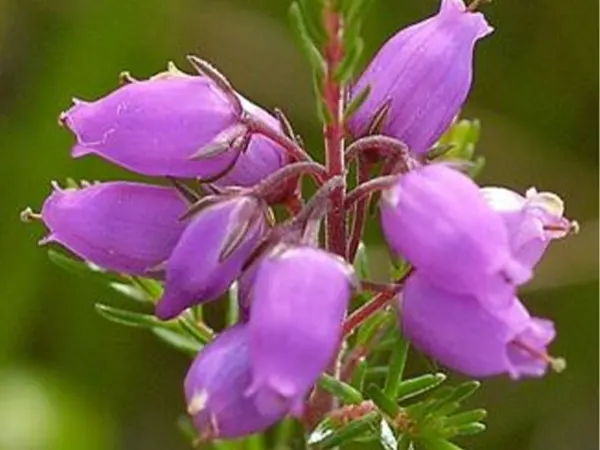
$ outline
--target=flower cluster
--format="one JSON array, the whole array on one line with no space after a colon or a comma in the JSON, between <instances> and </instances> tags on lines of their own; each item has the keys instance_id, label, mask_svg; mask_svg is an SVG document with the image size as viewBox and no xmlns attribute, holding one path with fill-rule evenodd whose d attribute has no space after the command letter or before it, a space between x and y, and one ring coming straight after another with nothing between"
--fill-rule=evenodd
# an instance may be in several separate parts
<instances>
[{"instance_id":1,"label":"flower cluster","mask_svg":"<svg viewBox=\"0 0 600 450\"><path fill-rule=\"evenodd\" d=\"M162 177L171 182L166 186L128 182L103 182L70 189L55 186L40 214L50 232L43 242L56 242L95 266L111 271L161 280L165 289L154 310L161 320L173 320L189 308L219 299L236 283L240 311L239 322L219 333L196 357L184 381L188 412L204 438L237 438L264 429L288 414L303 416L316 381L340 357L354 290L360 286L352 266L363 229L361 219L374 192L381 189L381 225L390 250L413 267L408 276L393 285L401 330L414 345L446 366L471 376L485 376L506 373L513 377L544 374L551 359L545 351L555 334L552 322L531 316L517 297L517 288L528 280L551 240L565 236L574 225L563 217L563 202L554 194L529 190L524 196L500 187L479 188L473 180L445 161L432 161L428 152L454 120L470 89L475 42L492 32L483 15L465 7L461 0L443 0L439 13L398 33L385 44L347 94L350 99L361 97L368 86L370 92L349 118L332 117L325 125L329 163L324 166L311 160L283 115L273 115L236 93L225 78L203 60L189 58L199 73L191 76L173 67L147 80L133 80L96 102L75 101L73 107L61 115L61 122L76 135L73 157L93 154L141 175ZM362 171L358 186L347 195L343 168L353 162L374 162L384 161L381 178ZM332 113L346 97L335 94L335 76L326 76L324 92ZM311 175L319 189L305 205L299 185L303 175ZM287 219L276 221L271 206L284 204L290 213ZM324 245L319 238L322 216L329 221ZM343 155L344 136L343 129L353 141ZM390 295L389 289L378 293L373 301ZM333 164L335 150L340 164Z\"/></svg>"}]
</instances>

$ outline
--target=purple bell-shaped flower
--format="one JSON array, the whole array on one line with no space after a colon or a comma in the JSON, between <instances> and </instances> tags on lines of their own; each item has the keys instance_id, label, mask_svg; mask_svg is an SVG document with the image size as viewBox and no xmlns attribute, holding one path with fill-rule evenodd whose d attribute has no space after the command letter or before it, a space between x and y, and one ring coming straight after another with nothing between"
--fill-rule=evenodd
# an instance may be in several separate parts
<instances>
[{"instance_id":1,"label":"purple bell-shaped flower","mask_svg":"<svg viewBox=\"0 0 600 450\"><path fill-rule=\"evenodd\" d=\"M381 195L381 222L386 240L396 254L405 258L425 277L445 289L459 293L487 294L481 298L487 303L495 304L507 298L515 286L527 281L531 274L529 269L518 262L511 253L507 231L502 219L485 201L477 185L465 175L443 164L432 164L411 171L401 176L394 186ZM497 295L489 295L492 288L497 291Z\"/></svg>"},{"instance_id":2,"label":"purple bell-shaped flower","mask_svg":"<svg viewBox=\"0 0 600 450\"><path fill-rule=\"evenodd\" d=\"M524 196L505 188L497 187L486 187L481 189L484 198L491 208L501 216L506 225L513 254L523 264L529 267L535 266L540 260L552 240L565 237L572 230L576 230L577 224L563 217L564 209L564 203L557 195L549 192L539 192L534 188L529 189Z\"/></svg>"},{"instance_id":3,"label":"purple bell-shaped flower","mask_svg":"<svg viewBox=\"0 0 600 450\"><path fill-rule=\"evenodd\" d=\"M350 129L355 138L365 135L376 111L385 104L389 103L389 112L382 125L382 133L403 141L413 152L420 153L430 148L449 126L467 97L471 84L474 47L478 40L492 32L482 13L468 11L462 0L442 0L440 11L434 16L402 30L383 45L353 88L353 95L357 95L370 85L371 91L365 102L353 116L349 124Z\"/></svg>"},{"instance_id":4,"label":"purple bell-shaped flower","mask_svg":"<svg viewBox=\"0 0 600 450\"><path fill-rule=\"evenodd\" d=\"M265 234L268 228L265 206L260 199L250 196L236 196L206 207L193 217L178 242L166 264L166 274L165 291L156 308L156 315L162 319L171 319L190 306L213 300L224 294L234 280L241 274L242 268Z\"/></svg>"},{"instance_id":5,"label":"purple bell-shaped flower","mask_svg":"<svg viewBox=\"0 0 600 450\"><path fill-rule=\"evenodd\" d=\"M252 397L245 393L252 379L248 341L248 330L246 325L238 325L223 332L202 350L191 365L184 382L184 387L188 411L202 439L210 440L215 438L232 439L262 431L283 417L287 411L283 408L263 412L257 408Z\"/></svg>"},{"instance_id":6,"label":"purple bell-shaped flower","mask_svg":"<svg viewBox=\"0 0 600 450\"><path fill-rule=\"evenodd\" d=\"M453 293L445 290L430 282L427 278L416 272L407 281L400 299L400 321L403 332L417 348L450 368L473 377L491 376L506 373L512 378L519 378L525 376L541 376L546 372L549 362L556 364L562 360L555 360L547 355L546 346L556 337L553 323L544 319L532 318L519 300L515 297L508 307L493 312L481 306L480 300L472 296Z\"/></svg>"},{"instance_id":7,"label":"purple bell-shaped flower","mask_svg":"<svg viewBox=\"0 0 600 450\"><path fill-rule=\"evenodd\" d=\"M92 153L137 173L153 176L196 177L210 179L225 174L225 178L219 181L220 186L232 185L251 186L286 163L284 150L263 136L252 136L245 149L226 149L212 153L208 150L204 157L195 157L215 143L234 141L237 135L242 136L246 131L241 123L240 113L231 97L222 91L216 83L206 76L192 76L172 69L147 80L131 82L95 102L76 101L73 107L61 115L61 121L78 137L72 153L76 157ZM259 107L238 96L243 108L273 128L280 129L277 120Z\"/></svg>"},{"instance_id":8,"label":"purple bell-shaped flower","mask_svg":"<svg viewBox=\"0 0 600 450\"><path fill-rule=\"evenodd\" d=\"M262 259L253 285L251 310L249 322L250 338L250 349L253 378L248 394L253 395L259 409L265 413L279 410L284 404L296 415L301 414L304 400L313 384L332 359L340 343L343 321L353 287L353 272L351 267L338 256L317 248L302 246L288 246L282 244L274 249Z\"/></svg>"},{"instance_id":9,"label":"purple bell-shaped flower","mask_svg":"<svg viewBox=\"0 0 600 450\"><path fill-rule=\"evenodd\" d=\"M184 199L180 197L175 189L130 182L106 182L92 185L78 189L66 189L56 188L44 203L41 216L51 233L41 242L57 242L82 258L105 269L130 274L146 276L151 275L151 271L168 258L185 227L179 219L188 206Z\"/></svg>"}]
</instances>

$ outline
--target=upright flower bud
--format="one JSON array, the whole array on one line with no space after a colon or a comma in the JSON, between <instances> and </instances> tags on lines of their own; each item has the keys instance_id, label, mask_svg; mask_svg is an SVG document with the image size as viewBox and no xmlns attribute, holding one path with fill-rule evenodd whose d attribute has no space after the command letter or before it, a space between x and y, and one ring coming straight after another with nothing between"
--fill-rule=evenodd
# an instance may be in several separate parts
<instances>
[{"instance_id":1,"label":"upright flower bud","mask_svg":"<svg viewBox=\"0 0 600 450\"><path fill-rule=\"evenodd\" d=\"M265 137L253 136L238 162L239 149L228 149L198 159L192 158L201 150L224 139L229 140L245 132L240 122L240 113L231 99L210 78L203 76L192 76L179 72L168 72L144 81L133 82L92 103L77 100L72 108L62 114L61 119L75 134L78 142L73 149L73 156L77 157L93 153L135 172L153 176L166 176L212 178L226 172L236 162L236 167L220 185L250 186L284 164L283 150ZM276 119L247 100L240 98L243 107L275 127L279 126Z\"/></svg>"},{"instance_id":2,"label":"upright flower bud","mask_svg":"<svg viewBox=\"0 0 600 450\"><path fill-rule=\"evenodd\" d=\"M515 298L510 307L494 312L485 309L475 297L453 293L442 289L433 284L417 271L408 280L403 291L400 304L400 320L403 332L415 346L446 366L469 376L480 377L508 373L511 378L519 378L523 376L541 376L546 372L549 362L554 361L546 354L546 347L555 337L554 325L550 321L531 317L522 304Z\"/></svg>"},{"instance_id":3,"label":"upright flower bud","mask_svg":"<svg viewBox=\"0 0 600 450\"><path fill-rule=\"evenodd\" d=\"M260 412L276 411L284 405L288 406L294 414L300 414L305 397L318 377L332 359L340 343L342 324L352 291L353 275L351 267L337 256L317 248L307 247L289 247L281 245L263 258L257 273L253 288L251 311L249 323L251 361L253 372L253 382L247 394L254 396Z\"/></svg>"},{"instance_id":4,"label":"upright flower bud","mask_svg":"<svg viewBox=\"0 0 600 450\"><path fill-rule=\"evenodd\" d=\"M389 101L389 113L383 123L382 133L394 137L407 144L414 152L421 153L430 148L448 127L468 95L472 79L472 68L475 42L493 31L481 13L467 11L462 0L442 0L440 11L435 16L402 30L390 39L379 51L352 90L355 96L368 86L372 89L367 99L354 115L350 123L350 128L355 138L365 135L376 111Z\"/></svg>"},{"instance_id":5,"label":"upright flower bud","mask_svg":"<svg viewBox=\"0 0 600 450\"><path fill-rule=\"evenodd\" d=\"M424 276L445 289L460 293L487 293L492 285L498 288L498 299L509 295L513 285L524 283L530 276L530 271L514 260L510 250L506 228L500 216L493 211L485 201L477 185L465 175L444 165L431 164L404 174L392 188L382 193L381 204L381 216L382 226L387 242L395 253L405 258Z\"/></svg>"},{"instance_id":6,"label":"upright flower bud","mask_svg":"<svg viewBox=\"0 0 600 450\"><path fill-rule=\"evenodd\" d=\"M248 345L248 331L246 325L238 325L223 332L202 350L191 365L184 382L184 387L189 413L192 417L201 439L212 439L216 438L233 439L262 431L283 417L286 413L285 409L273 410L266 414L256 408L254 400L245 393L251 382L251 372Z\"/></svg>"},{"instance_id":7,"label":"upright flower bud","mask_svg":"<svg viewBox=\"0 0 600 450\"><path fill-rule=\"evenodd\" d=\"M175 246L186 225L177 219L187 208L186 203L174 189L137 183L123 182L108 182L93 185L79 189L56 189L46 200L43 206L41 216L51 233L42 242L57 242L84 259L108 270L130 274L149 276L148 272L166 260Z\"/></svg>"},{"instance_id":8,"label":"upright flower bud","mask_svg":"<svg viewBox=\"0 0 600 450\"><path fill-rule=\"evenodd\" d=\"M484 197L493 210L500 214L506 225L513 253L518 260L525 265L531 267L535 266L542 257L551 240L565 237L575 224L563 217L564 209L563 201L555 194L548 192L537 192L535 188L528 189L524 196L508 189L497 187L486 187L481 189Z\"/></svg>"},{"instance_id":9,"label":"upright flower bud","mask_svg":"<svg viewBox=\"0 0 600 450\"><path fill-rule=\"evenodd\" d=\"M240 274L243 266L262 238L267 230L268 226L262 201L254 197L240 196L221 201L204 209L194 217L185 230L167 262L165 289L164 295L156 307L156 315L162 319L170 319L178 315L185 309L195 304L214 300L223 294Z\"/></svg>"}]
</instances>

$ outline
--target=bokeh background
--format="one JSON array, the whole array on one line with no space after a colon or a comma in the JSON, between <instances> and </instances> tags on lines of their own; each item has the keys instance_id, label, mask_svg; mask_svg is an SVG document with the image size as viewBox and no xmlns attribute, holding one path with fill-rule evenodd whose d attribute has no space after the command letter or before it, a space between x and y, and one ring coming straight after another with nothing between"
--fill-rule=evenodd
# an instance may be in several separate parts
<instances>
[{"instance_id":1,"label":"bokeh background","mask_svg":"<svg viewBox=\"0 0 600 450\"><path fill-rule=\"evenodd\" d=\"M180 386L188 361L146 333L106 322L95 313L93 303L100 301L124 306L124 301L106 289L54 267L35 242L44 234L41 224L23 225L18 220L19 211L28 204L38 209L52 181L72 176L85 179L117 179L132 176L91 157L75 161L68 156L72 138L57 126L57 117L74 96L91 100L117 87L117 74L125 69L142 78L162 70L171 58L184 66L184 54L195 53L214 62L244 94L267 107L283 107L311 148L320 148L319 128L315 117L309 72L286 25L287 0L0 0L0 450L174 450L188 448L173 424L183 407ZM560 193L567 203L567 214L581 223L581 234L554 244L533 281L521 294L535 313L555 319L560 334L551 352L568 357L569 369L541 380L514 383L504 379L490 380L472 402L489 408L488 432L468 442L468 448L495 450L596 450L598 422L598 4L592 1L529 0L521 2L499 1L484 8L496 32L477 47L475 84L463 116L481 118L484 127L479 150L489 161L481 180L522 190L531 186ZM377 0L364 21L369 54L395 30L437 10L435 0Z\"/></svg>"}]
</instances>

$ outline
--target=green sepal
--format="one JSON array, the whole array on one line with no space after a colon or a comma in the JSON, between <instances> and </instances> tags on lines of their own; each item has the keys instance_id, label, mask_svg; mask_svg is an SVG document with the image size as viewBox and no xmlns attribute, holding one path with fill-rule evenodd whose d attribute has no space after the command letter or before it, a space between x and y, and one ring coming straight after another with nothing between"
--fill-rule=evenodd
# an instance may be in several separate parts
<instances>
[{"instance_id":1,"label":"green sepal","mask_svg":"<svg viewBox=\"0 0 600 450\"><path fill-rule=\"evenodd\" d=\"M95 306L96 311L103 317L113 322L132 327L141 328L145 328L164 327L167 323L161 321L154 316L149 314L139 313L109 306L98 302Z\"/></svg>"},{"instance_id":2,"label":"green sepal","mask_svg":"<svg viewBox=\"0 0 600 450\"><path fill-rule=\"evenodd\" d=\"M353 76L356 68L364 50L364 40L358 35L353 41L353 45L347 48L347 52L342 61L336 69L334 75L335 80L343 84L347 83Z\"/></svg>"},{"instance_id":3,"label":"green sepal","mask_svg":"<svg viewBox=\"0 0 600 450\"><path fill-rule=\"evenodd\" d=\"M317 44L322 44L325 40L325 31L323 27L322 15L323 9L323 0L298 0L298 3L302 17L305 19L304 23L311 39Z\"/></svg>"},{"instance_id":4,"label":"green sepal","mask_svg":"<svg viewBox=\"0 0 600 450\"><path fill-rule=\"evenodd\" d=\"M478 119L471 120L463 119L454 123L444 134L439 140L436 145L450 145L453 147L443 155L442 159L447 159L472 160L475 152L475 147L479 139L481 126Z\"/></svg>"},{"instance_id":5,"label":"green sepal","mask_svg":"<svg viewBox=\"0 0 600 450\"><path fill-rule=\"evenodd\" d=\"M422 445L425 450L463 450L462 448L446 440L441 438L437 438L431 439L424 438L417 441L420 445Z\"/></svg>"},{"instance_id":6,"label":"green sepal","mask_svg":"<svg viewBox=\"0 0 600 450\"><path fill-rule=\"evenodd\" d=\"M200 343L178 332L169 329L156 327L152 329L152 332L160 339L174 348L192 356L194 356L202 349L203 345Z\"/></svg>"},{"instance_id":7,"label":"green sepal","mask_svg":"<svg viewBox=\"0 0 600 450\"><path fill-rule=\"evenodd\" d=\"M367 85L366 87L361 90L358 94L354 96L345 108L344 115L344 120L348 121L352 116L364 103L370 94L371 90L371 85Z\"/></svg>"},{"instance_id":8,"label":"green sepal","mask_svg":"<svg viewBox=\"0 0 600 450\"><path fill-rule=\"evenodd\" d=\"M297 2L295 2L290 5L289 12L291 23L302 49L306 56L313 71L321 77L324 76L326 64L322 54L320 52L311 38L306 22L302 14L302 10Z\"/></svg>"},{"instance_id":9,"label":"green sepal","mask_svg":"<svg viewBox=\"0 0 600 450\"><path fill-rule=\"evenodd\" d=\"M238 322L239 316L238 288L238 284L236 280L230 287L228 293L228 301L226 318L226 322L228 326L234 325Z\"/></svg>"},{"instance_id":10,"label":"green sepal","mask_svg":"<svg viewBox=\"0 0 600 450\"><path fill-rule=\"evenodd\" d=\"M436 387L446 380L446 375L442 373L438 373L434 374L425 374L399 383L396 390L396 397L400 402L426 392Z\"/></svg>"},{"instance_id":11,"label":"green sepal","mask_svg":"<svg viewBox=\"0 0 600 450\"><path fill-rule=\"evenodd\" d=\"M380 415L376 412L371 412L362 417L334 430L329 433L326 433L320 441L309 440L309 442L317 448L322 450L331 449L351 442L357 438L371 432L380 433L377 429L377 425L380 419Z\"/></svg>"},{"instance_id":12,"label":"green sepal","mask_svg":"<svg viewBox=\"0 0 600 450\"><path fill-rule=\"evenodd\" d=\"M451 402L459 402L459 403L463 401L472 395L480 388L481 384L479 381L474 380L470 380L463 383L454 388L452 392L444 401Z\"/></svg>"},{"instance_id":13,"label":"green sepal","mask_svg":"<svg viewBox=\"0 0 600 450\"><path fill-rule=\"evenodd\" d=\"M401 409L394 400L386 396L382 390L378 386L374 384L370 384L367 389L366 393L369 398L376 404L378 408L390 418L395 418L399 413Z\"/></svg>"},{"instance_id":14,"label":"green sepal","mask_svg":"<svg viewBox=\"0 0 600 450\"><path fill-rule=\"evenodd\" d=\"M319 386L339 399L346 404L359 404L363 401L363 397L360 391L359 391L350 385L339 380L325 373L321 375L318 381Z\"/></svg>"},{"instance_id":15,"label":"green sepal","mask_svg":"<svg viewBox=\"0 0 600 450\"><path fill-rule=\"evenodd\" d=\"M399 384L396 392L396 396L400 402L408 399L424 393L438 386L446 380L446 376L442 373L426 374L404 381Z\"/></svg>"},{"instance_id":16,"label":"green sepal","mask_svg":"<svg viewBox=\"0 0 600 450\"><path fill-rule=\"evenodd\" d=\"M395 399L399 397L399 391L402 385L402 379L409 349L409 344L407 340L400 338L397 345L393 348L389 363L389 369L384 386L384 393L387 397Z\"/></svg>"},{"instance_id":17,"label":"green sepal","mask_svg":"<svg viewBox=\"0 0 600 450\"><path fill-rule=\"evenodd\" d=\"M47 251L49 259L53 263L65 270L76 275L105 284L116 283L125 283L127 278L115 273L109 272L83 261L80 261L70 257L60 252L51 249Z\"/></svg>"},{"instance_id":18,"label":"green sepal","mask_svg":"<svg viewBox=\"0 0 600 450\"><path fill-rule=\"evenodd\" d=\"M364 388L364 384L368 368L368 363L366 359L360 359L357 364L351 379L351 385L360 392L362 392Z\"/></svg>"},{"instance_id":19,"label":"green sepal","mask_svg":"<svg viewBox=\"0 0 600 450\"><path fill-rule=\"evenodd\" d=\"M356 275L361 279L367 279L371 278L370 266L368 254L367 249L363 242L361 241L358 246L355 258L353 264Z\"/></svg>"},{"instance_id":20,"label":"green sepal","mask_svg":"<svg viewBox=\"0 0 600 450\"><path fill-rule=\"evenodd\" d=\"M468 424L464 425L454 428L454 435L473 435L478 434L486 430L485 424L478 422Z\"/></svg>"},{"instance_id":21,"label":"green sepal","mask_svg":"<svg viewBox=\"0 0 600 450\"><path fill-rule=\"evenodd\" d=\"M478 422L484 419L487 415L486 410L482 409L477 409L463 412L450 416L445 419L444 425L450 427L456 427L466 425L474 422Z\"/></svg>"}]
</instances>

